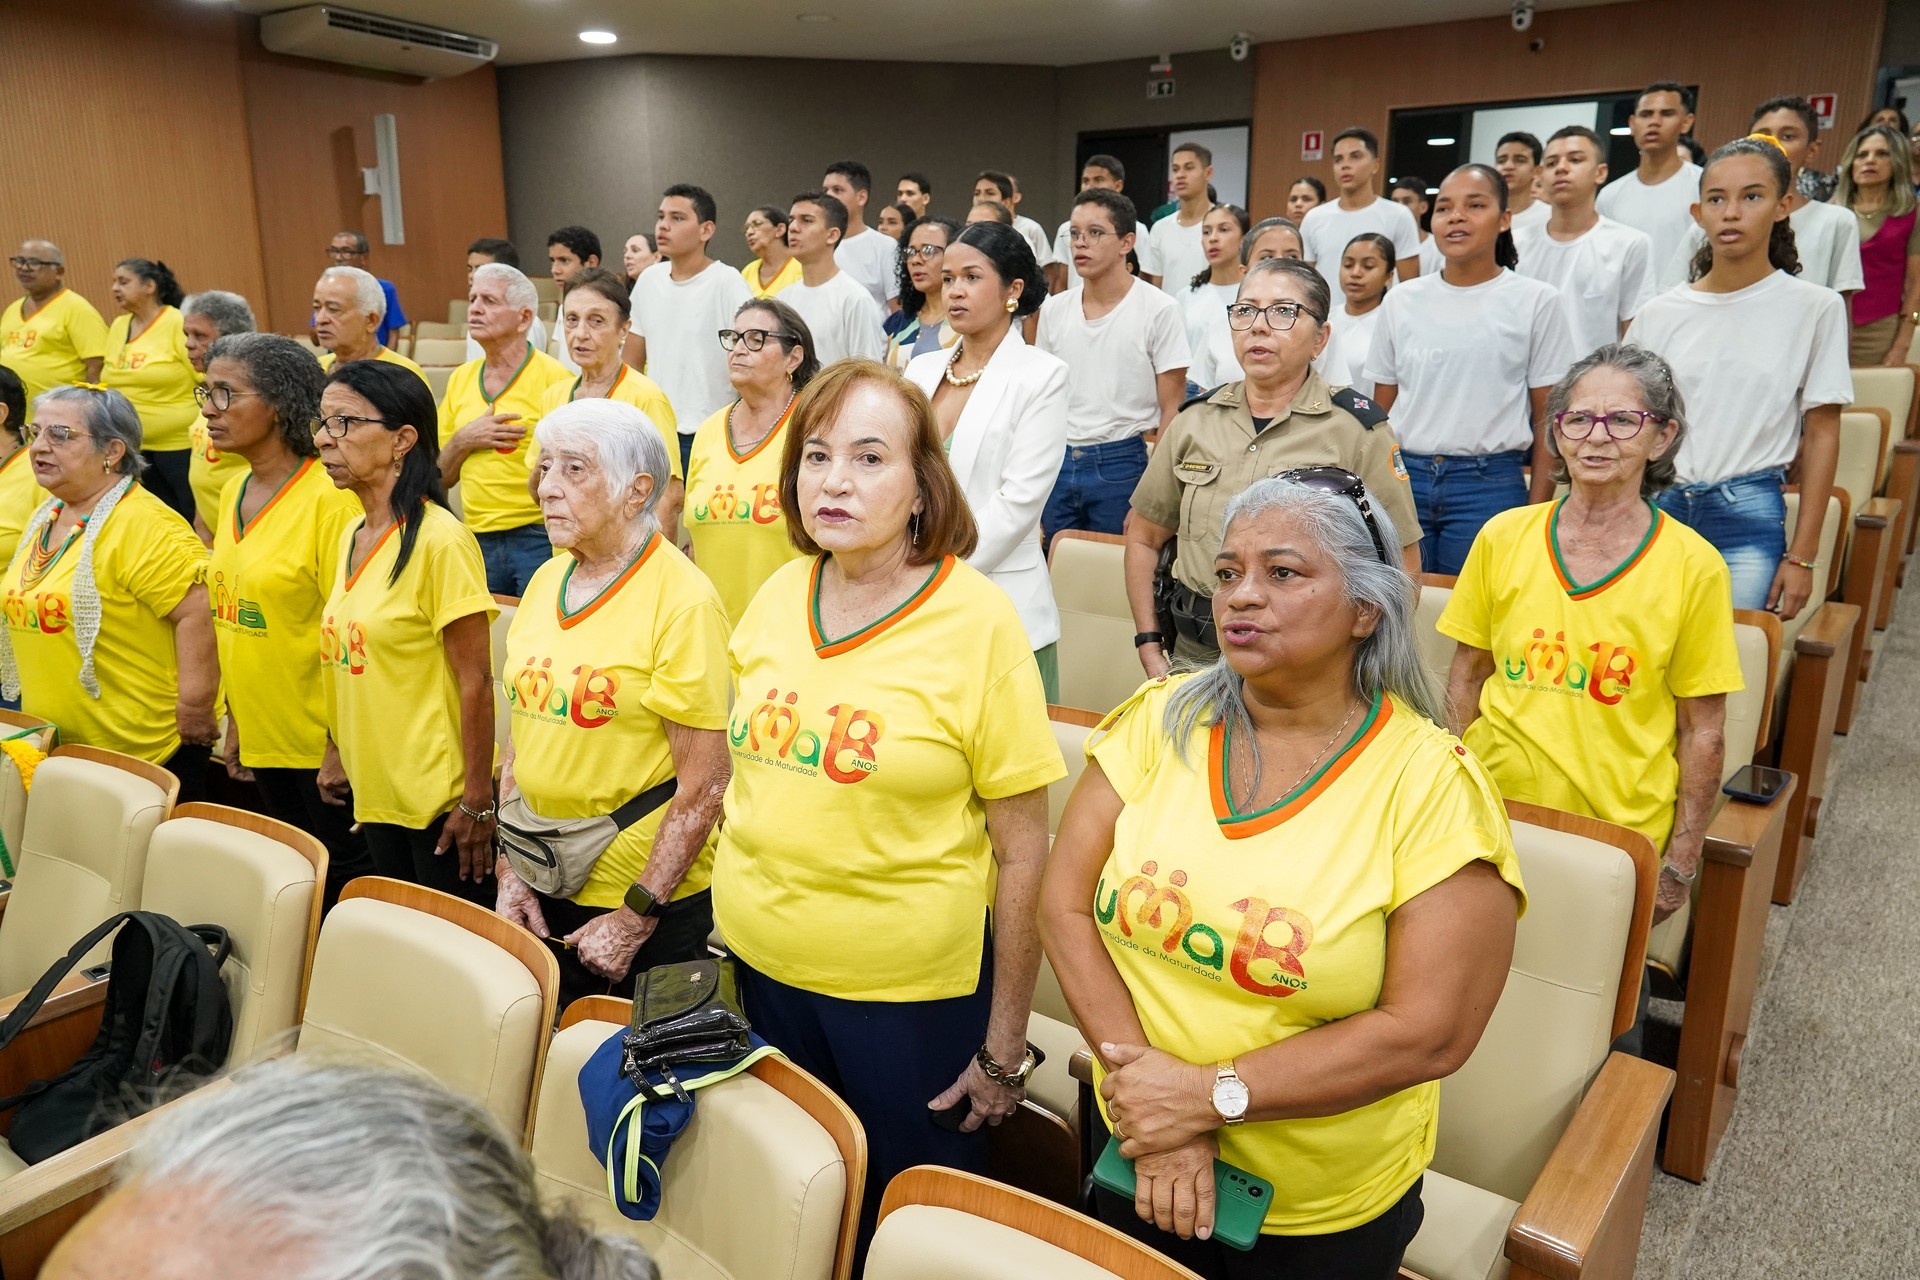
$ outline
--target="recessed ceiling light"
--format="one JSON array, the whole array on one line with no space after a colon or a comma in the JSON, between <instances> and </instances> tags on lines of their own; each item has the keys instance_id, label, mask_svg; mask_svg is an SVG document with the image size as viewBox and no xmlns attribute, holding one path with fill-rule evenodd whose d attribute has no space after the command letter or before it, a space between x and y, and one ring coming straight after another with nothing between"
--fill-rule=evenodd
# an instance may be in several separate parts
<instances>
[{"instance_id":1,"label":"recessed ceiling light","mask_svg":"<svg viewBox=\"0 0 1920 1280\"><path fill-rule=\"evenodd\" d=\"M1454 145L1457 140L1453 137L1432 137L1427 140L1427 145L1437 147Z\"/></svg>"},{"instance_id":2,"label":"recessed ceiling light","mask_svg":"<svg viewBox=\"0 0 1920 1280\"><path fill-rule=\"evenodd\" d=\"M611 44L617 42L617 36L613 32L602 30L584 30L579 33L579 39L585 43L601 45Z\"/></svg>"},{"instance_id":3,"label":"recessed ceiling light","mask_svg":"<svg viewBox=\"0 0 1920 1280\"><path fill-rule=\"evenodd\" d=\"M803 13L798 16L798 21L819 24L830 23L835 20L834 15L825 13Z\"/></svg>"},{"instance_id":4,"label":"recessed ceiling light","mask_svg":"<svg viewBox=\"0 0 1920 1280\"><path fill-rule=\"evenodd\" d=\"M1611 136L1630 136L1632 131L1630 127L1627 126L1613 127L1609 132Z\"/></svg>"}]
</instances>

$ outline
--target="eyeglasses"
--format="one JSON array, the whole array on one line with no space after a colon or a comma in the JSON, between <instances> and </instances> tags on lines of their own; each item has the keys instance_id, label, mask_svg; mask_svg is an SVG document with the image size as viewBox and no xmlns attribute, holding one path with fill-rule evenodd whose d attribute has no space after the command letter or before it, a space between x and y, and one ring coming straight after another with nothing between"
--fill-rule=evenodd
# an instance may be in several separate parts
<instances>
[{"instance_id":1,"label":"eyeglasses","mask_svg":"<svg viewBox=\"0 0 1920 1280\"><path fill-rule=\"evenodd\" d=\"M362 256L365 251L347 247L329 246L327 253L330 258L348 258Z\"/></svg>"},{"instance_id":2,"label":"eyeglasses","mask_svg":"<svg viewBox=\"0 0 1920 1280\"><path fill-rule=\"evenodd\" d=\"M915 247L908 247L903 252L908 259L917 258L927 261L942 257L944 253L945 245L922 245Z\"/></svg>"},{"instance_id":3,"label":"eyeglasses","mask_svg":"<svg viewBox=\"0 0 1920 1280\"><path fill-rule=\"evenodd\" d=\"M22 436L24 443L31 445L44 435L49 442L56 446L62 446L69 443L76 438L93 438L93 433L78 429L62 424L54 424L43 427L29 422L22 427Z\"/></svg>"},{"instance_id":4,"label":"eyeglasses","mask_svg":"<svg viewBox=\"0 0 1920 1280\"><path fill-rule=\"evenodd\" d=\"M63 265L57 262L18 256L8 258L9 265L18 270L36 270L55 267Z\"/></svg>"},{"instance_id":5,"label":"eyeglasses","mask_svg":"<svg viewBox=\"0 0 1920 1280\"><path fill-rule=\"evenodd\" d=\"M1607 436L1614 440L1625 440L1637 435L1643 428L1648 420L1663 421L1662 415L1646 410L1613 410L1603 416L1588 410L1566 410L1554 416L1555 426L1562 436L1569 440L1584 441L1592 435L1596 427L1603 424Z\"/></svg>"},{"instance_id":6,"label":"eyeglasses","mask_svg":"<svg viewBox=\"0 0 1920 1280\"><path fill-rule=\"evenodd\" d=\"M255 391L236 391L223 385L203 386L195 387L192 394L197 405L204 410L210 406L217 412L225 412L229 409L234 398L244 396L257 396L261 394Z\"/></svg>"},{"instance_id":7,"label":"eyeglasses","mask_svg":"<svg viewBox=\"0 0 1920 1280\"><path fill-rule=\"evenodd\" d=\"M749 352L761 351L769 338L774 339L783 345L796 340L794 336L783 332L760 329L748 329L742 330L722 329L717 332L722 348L730 352L743 343Z\"/></svg>"},{"instance_id":8,"label":"eyeglasses","mask_svg":"<svg viewBox=\"0 0 1920 1280\"><path fill-rule=\"evenodd\" d=\"M1085 231L1069 230L1069 244L1093 246L1102 239L1116 234L1097 228L1093 228Z\"/></svg>"},{"instance_id":9,"label":"eyeglasses","mask_svg":"<svg viewBox=\"0 0 1920 1280\"><path fill-rule=\"evenodd\" d=\"M1276 303L1263 307L1254 304L1237 302L1226 307L1230 328L1240 331L1251 330L1257 318L1264 315L1270 328L1276 332L1284 332L1293 328L1299 316L1306 315L1317 323L1325 323L1323 317L1295 302Z\"/></svg>"},{"instance_id":10,"label":"eyeglasses","mask_svg":"<svg viewBox=\"0 0 1920 1280\"><path fill-rule=\"evenodd\" d=\"M1346 497L1354 502L1365 523L1382 564L1392 564L1363 481L1358 475L1339 467L1324 465L1289 470L1279 473L1276 478L1293 482L1316 490Z\"/></svg>"},{"instance_id":11,"label":"eyeglasses","mask_svg":"<svg viewBox=\"0 0 1920 1280\"><path fill-rule=\"evenodd\" d=\"M345 437L355 423L375 423L388 426L386 420L378 418L341 414L324 417L317 417L310 420L308 425L311 435L316 439L324 435L337 440Z\"/></svg>"}]
</instances>

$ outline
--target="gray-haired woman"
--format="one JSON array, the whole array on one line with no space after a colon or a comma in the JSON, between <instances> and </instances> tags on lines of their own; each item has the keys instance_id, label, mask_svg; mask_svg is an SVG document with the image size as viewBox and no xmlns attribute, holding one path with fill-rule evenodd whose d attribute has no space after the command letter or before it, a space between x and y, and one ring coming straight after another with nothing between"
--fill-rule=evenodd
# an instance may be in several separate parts
<instances>
[{"instance_id":1,"label":"gray-haired woman","mask_svg":"<svg viewBox=\"0 0 1920 1280\"><path fill-rule=\"evenodd\" d=\"M0 583L6 623L0 630L0 685L28 713L58 726L62 741L113 749L168 768L182 779L182 799L195 798L204 786L209 746L216 737L214 699L219 679L204 576L207 552L185 521L142 485L141 419L120 393L68 386L40 394L25 432L35 479L52 496L32 514Z\"/></svg>"},{"instance_id":2,"label":"gray-haired woman","mask_svg":"<svg viewBox=\"0 0 1920 1280\"><path fill-rule=\"evenodd\" d=\"M619 400L594 399L562 404L536 426L538 493L548 538L563 552L534 573L510 627L503 678L511 711L510 740L502 767L503 823L511 825L522 806L538 819L583 819L613 814L643 795L579 887L564 895L536 892L503 856L497 863L499 913L554 943L560 962L564 998L631 987L634 974L656 965L700 957L713 926L710 840L729 776L727 620L718 591L658 528L654 512L672 474L664 438L643 412Z\"/></svg>"},{"instance_id":3,"label":"gray-haired woman","mask_svg":"<svg viewBox=\"0 0 1920 1280\"><path fill-rule=\"evenodd\" d=\"M531 1161L481 1106L414 1072L295 1056L260 1064L230 1082L161 1112L133 1149L119 1187L62 1240L41 1274L49 1280L137 1274L152 1277L272 1276L284 1280L403 1275L421 1280L655 1280L657 1272L642 1245L627 1237L598 1234L541 1206Z\"/></svg>"},{"instance_id":4,"label":"gray-haired woman","mask_svg":"<svg viewBox=\"0 0 1920 1280\"><path fill-rule=\"evenodd\" d=\"M1445 729L1414 644L1414 584L1399 560L1394 526L1354 474L1318 466L1257 481L1227 506L1211 604L1224 654L1203 671L1148 682L1089 741L1089 764L1064 813L1043 886L1040 922L1048 953L1079 1025L1096 1048L1103 1111L1138 1177L1132 1204L1101 1191L1100 1215L1205 1275L1330 1275L1391 1278L1422 1217L1419 1183L1433 1151L1438 1083L1470 1055L1504 986L1523 890L1500 797L1479 765ZM1275 1184L1251 1266L1211 1238L1214 1155Z\"/></svg>"},{"instance_id":5,"label":"gray-haired woman","mask_svg":"<svg viewBox=\"0 0 1920 1280\"><path fill-rule=\"evenodd\" d=\"M1733 631L1730 572L1724 558L1700 534L1657 508L1651 498L1675 482L1675 459L1686 430L1684 405L1666 361L1646 348L1606 345L1576 363L1548 394L1548 442L1570 493L1557 502L1505 511L1488 522L1472 546L1438 629L1459 643L1449 682L1452 723L1509 798L1592 816L1638 830L1666 851L1655 914L1662 920L1681 905L1695 876L1723 771L1726 695L1744 687Z\"/></svg>"},{"instance_id":6,"label":"gray-haired woman","mask_svg":"<svg viewBox=\"0 0 1920 1280\"><path fill-rule=\"evenodd\" d=\"M206 374L209 349L220 337L255 331L256 321L250 306L241 295L222 291L207 291L189 295L181 305L183 332L189 360L197 372ZM248 470L245 459L223 452L210 441L203 402L201 415L189 429L190 449L188 478L196 509L196 530L205 542L211 543L220 495L228 481ZM205 394L204 387L196 390L196 400Z\"/></svg>"}]
</instances>

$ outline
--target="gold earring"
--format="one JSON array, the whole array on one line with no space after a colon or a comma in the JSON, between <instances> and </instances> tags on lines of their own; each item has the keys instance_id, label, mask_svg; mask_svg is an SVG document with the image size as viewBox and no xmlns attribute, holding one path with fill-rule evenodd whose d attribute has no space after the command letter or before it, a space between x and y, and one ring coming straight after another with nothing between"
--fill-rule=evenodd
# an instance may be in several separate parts
<instances>
[{"instance_id":1,"label":"gold earring","mask_svg":"<svg viewBox=\"0 0 1920 1280\"><path fill-rule=\"evenodd\" d=\"M1016 313L1018 307L1018 302L1016 298L1010 298L1006 301L1005 310L1010 314Z\"/></svg>"}]
</instances>

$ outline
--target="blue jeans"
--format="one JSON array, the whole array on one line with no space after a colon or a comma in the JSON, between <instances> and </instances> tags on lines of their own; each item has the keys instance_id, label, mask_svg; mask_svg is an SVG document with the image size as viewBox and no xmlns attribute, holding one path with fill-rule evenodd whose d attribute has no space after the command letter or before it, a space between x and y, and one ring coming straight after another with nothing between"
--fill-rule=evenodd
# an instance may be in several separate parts
<instances>
[{"instance_id":1,"label":"blue jeans","mask_svg":"<svg viewBox=\"0 0 1920 1280\"><path fill-rule=\"evenodd\" d=\"M1066 528L1119 535L1130 507L1131 495L1144 472L1148 457L1144 439L1138 436L1094 446L1068 446L1057 480L1041 515L1044 544L1050 546L1054 534Z\"/></svg>"},{"instance_id":2,"label":"blue jeans","mask_svg":"<svg viewBox=\"0 0 1920 1280\"><path fill-rule=\"evenodd\" d=\"M1529 455L1523 450L1456 456L1418 454L1402 451L1424 537L1420 545L1423 572L1457 576L1479 531L1493 515L1528 503L1528 492L1522 469Z\"/></svg>"},{"instance_id":3,"label":"blue jeans","mask_svg":"<svg viewBox=\"0 0 1920 1280\"><path fill-rule=\"evenodd\" d=\"M520 598L534 573L554 555L543 522L508 530L477 533L476 537L482 553L489 591L498 595Z\"/></svg>"},{"instance_id":4,"label":"blue jeans","mask_svg":"<svg viewBox=\"0 0 1920 1280\"><path fill-rule=\"evenodd\" d=\"M1677 486L1658 494L1655 500L1662 510L1692 528L1721 552L1732 577L1732 604L1735 609L1762 610L1786 549L1784 486L1785 469L1774 468L1717 482Z\"/></svg>"}]
</instances>

